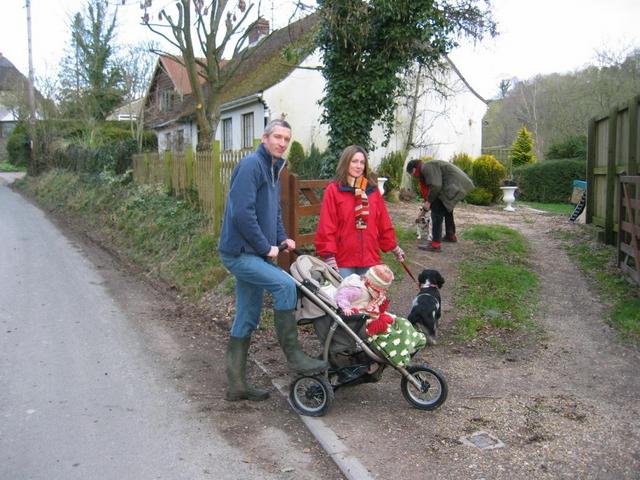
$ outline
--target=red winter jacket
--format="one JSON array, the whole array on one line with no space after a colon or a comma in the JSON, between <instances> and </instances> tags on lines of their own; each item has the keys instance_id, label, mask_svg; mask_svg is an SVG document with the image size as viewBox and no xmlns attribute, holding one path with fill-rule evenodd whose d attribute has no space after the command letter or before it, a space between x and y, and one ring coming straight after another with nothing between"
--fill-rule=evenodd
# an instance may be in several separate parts
<instances>
[{"instance_id":1,"label":"red winter jacket","mask_svg":"<svg viewBox=\"0 0 640 480\"><path fill-rule=\"evenodd\" d=\"M317 255L323 258L334 255L339 267L369 267L381 263L380 250L387 252L397 246L397 241L394 229L383 199L376 185L367 187L367 194L369 205L369 215L367 221L367 228L363 230L356 230L355 225L355 199L354 188L347 186L340 186L334 181L327 186L323 196L319 224L314 238Z\"/></svg>"}]
</instances>

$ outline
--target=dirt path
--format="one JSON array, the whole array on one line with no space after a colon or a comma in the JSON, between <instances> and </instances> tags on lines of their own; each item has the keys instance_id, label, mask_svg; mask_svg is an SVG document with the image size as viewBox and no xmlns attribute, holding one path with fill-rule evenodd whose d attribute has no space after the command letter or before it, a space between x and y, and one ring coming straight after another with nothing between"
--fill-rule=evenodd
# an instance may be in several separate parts
<instances>
[{"instance_id":1,"label":"dirt path","mask_svg":"<svg viewBox=\"0 0 640 480\"><path fill-rule=\"evenodd\" d=\"M321 420L370 471L373 478L436 479L554 479L561 478L640 479L640 355L637 349L623 345L604 321L600 300L607 294L585 281L562 249L553 232L575 228L565 218L523 209L509 215L500 209L466 206L455 209L459 232L472 223L500 223L519 230L529 239L533 253L532 263L541 280L542 300L534 320L544 331L543 337L519 336L501 353L481 342L454 343L452 328L456 313L451 307L453 288L456 284L456 261L470 246L465 242L445 244L442 254L425 253L408 244L402 247L411 252L414 274L423 267L438 268L448 280L443 289L444 315L438 344L420 353L422 359L445 372L449 382L449 399L438 412L421 412L411 407L400 394L400 375L390 369L380 382L339 390L331 411ZM269 401L228 403L221 399L225 386L222 360L233 299L221 292L213 293L201 310L179 303L160 288L142 296L150 302L139 311L141 326L147 322L161 326L167 334L149 343L170 376L203 416L203 428L215 428L224 433L230 444L243 447L247 453L246 462L254 462L285 478L341 478L340 474L281 396L274 394ZM251 356L268 369L267 377L253 364L249 372L255 383L266 387L270 378L286 376L282 354L271 329L264 329L254 336ZM99 265L125 307L133 302L128 297L137 285L136 275L121 277L120 271L136 271L123 261L112 263L104 249L86 253ZM462 444L460 438L482 429L504 442L505 447L486 451ZM406 314L416 289L407 276L392 295L396 312ZM402 203L389 206L395 224L411 225L417 206ZM91 235L91 240L111 252L106 240ZM318 344L313 335L302 333L301 337L309 345ZM81 232L82 226L66 223L66 228Z\"/></svg>"},{"instance_id":2,"label":"dirt path","mask_svg":"<svg viewBox=\"0 0 640 480\"><path fill-rule=\"evenodd\" d=\"M432 413L416 411L402 398L399 374L389 371L380 383L362 385L337 391L334 405L324 421L364 464L375 478L440 479L480 478L502 479L525 478L581 478L626 479L640 477L640 356L636 348L623 345L606 323L598 295L607 295L585 281L554 235L557 230L575 228L565 218L522 208L510 215L500 209L465 206L456 210L456 219L460 232L470 223L498 223L517 229L526 236L531 246L533 267L540 277L541 303L533 321L542 326L543 333L516 338L505 352L499 353L481 342L457 343L452 340L452 324L455 313L451 308L452 288L456 281L455 259L467 246L464 241L454 245L445 244L441 254L422 252L409 245L414 261L412 268L416 274L422 266L439 269L447 280L443 293L445 313L439 343L422 354L424 359L447 374L450 387L449 398L442 409ZM504 448L482 450L462 443L459 439L477 431L486 431L504 443ZM393 294L393 303L401 314L401 306L408 308L415 293L411 280L406 277ZM405 204L391 205L394 222L410 225L413 208ZM273 374L283 373L272 358Z\"/></svg>"}]
</instances>

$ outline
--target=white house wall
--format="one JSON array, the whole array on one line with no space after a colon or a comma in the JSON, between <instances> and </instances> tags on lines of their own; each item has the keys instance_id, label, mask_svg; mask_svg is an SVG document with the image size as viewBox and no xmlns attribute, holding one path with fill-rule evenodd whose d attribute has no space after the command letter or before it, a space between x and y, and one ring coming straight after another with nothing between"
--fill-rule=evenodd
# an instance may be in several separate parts
<instances>
[{"instance_id":1,"label":"white house wall","mask_svg":"<svg viewBox=\"0 0 640 480\"><path fill-rule=\"evenodd\" d=\"M191 144L193 150L195 151L197 144L197 128L194 122L190 123L172 124L165 127L157 128L156 131L158 143L158 151L161 152L172 149L166 144L166 134L171 133L172 142L174 141L176 132L181 129L183 130L183 138L185 147Z\"/></svg>"},{"instance_id":2,"label":"white house wall","mask_svg":"<svg viewBox=\"0 0 640 480\"><path fill-rule=\"evenodd\" d=\"M268 114L271 119L279 118L284 114L286 120L292 127L292 138L302 144L307 153L312 143L321 150L327 149L327 126L320 124L321 112L318 102L323 94L325 81L320 71L301 68L297 68L289 76L278 84L268 89L262 95L268 109ZM315 53L306 59L300 66L313 68L322 64L319 54Z\"/></svg>"},{"instance_id":3,"label":"white house wall","mask_svg":"<svg viewBox=\"0 0 640 480\"><path fill-rule=\"evenodd\" d=\"M481 120L486 111L486 105L464 88L444 104L439 98L423 98L419 108L424 111L446 111L446 115L434 119L434 115L426 114L422 122L417 125L418 130L430 129L422 135L428 137L430 146L412 150L409 156L418 157L429 155L439 159L448 160L456 153L464 152L474 156L480 155L481 147ZM322 97L324 91L325 79L318 70L296 69L283 81L265 91L263 97L268 108L267 115L271 118L279 118L283 113L293 128L293 138L302 144L306 152L313 142L321 151L328 146L327 126L320 124L321 112L318 102ZM386 154L403 149L408 115L398 108L396 133L391 136L386 147L381 146L384 139L383 131L380 126L374 126L372 137L378 147L370 153L370 160L373 167L377 166ZM321 64L321 56L316 53L308 58L302 65L306 67L315 67Z\"/></svg>"},{"instance_id":4,"label":"white house wall","mask_svg":"<svg viewBox=\"0 0 640 480\"><path fill-rule=\"evenodd\" d=\"M299 68L278 84L262 92L262 103L258 98L236 107L223 109L221 119L232 118L233 149L241 149L241 119L243 114L254 112L254 138L260 138L266 119L285 118L292 126L294 140L299 141L307 152L312 144L324 151L328 145L327 126L320 123L321 109L318 103L324 93L325 80L319 70ZM486 105L464 88L444 103L438 97L426 97L422 99L419 108L425 113L424 117L416 126L416 140L423 136L429 145L409 151L409 158L428 156L448 161L455 153L467 153L474 157L481 154L481 121L486 111ZM377 146L370 154L371 165L375 168L386 154L403 149L408 125L408 113L398 106L396 121L396 133L392 135L386 148L381 146L384 138L381 126L375 126L371 134ZM185 128L185 145L190 137L194 151L197 144L197 129L194 123L190 125L173 126L158 130L158 145L160 152L165 149L164 133L171 132L173 136L177 128ZM318 53L308 56L302 67L316 67L322 63ZM216 129L216 140L222 140L221 122ZM436 116L435 112L446 111L446 115Z\"/></svg>"},{"instance_id":5,"label":"white house wall","mask_svg":"<svg viewBox=\"0 0 640 480\"><path fill-rule=\"evenodd\" d=\"M221 120L216 130L216 140L222 141L222 122L226 119L231 119L232 123L232 150L238 150L242 148L242 116L249 113L253 113L254 123L254 139L260 139L265 126L265 109L263 103L258 99L254 99L249 103L236 107L228 109L223 109L221 113Z\"/></svg>"}]
</instances>

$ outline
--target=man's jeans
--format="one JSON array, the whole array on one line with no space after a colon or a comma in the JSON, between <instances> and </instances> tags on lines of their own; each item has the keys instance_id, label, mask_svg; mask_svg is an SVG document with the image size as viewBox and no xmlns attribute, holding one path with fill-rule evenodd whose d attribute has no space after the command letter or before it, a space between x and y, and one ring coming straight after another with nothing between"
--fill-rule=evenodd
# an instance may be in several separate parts
<instances>
[{"instance_id":1,"label":"man's jeans","mask_svg":"<svg viewBox=\"0 0 640 480\"><path fill-rule=\"evenodd\" d=\"M440 199L436 199L431 205L432 233L432 241L438 243L442 241L442 229L443 219L445 224L445 235L450 236L455 235L456 230L454 221L453 212L449 212L441 201Z\"/></svg>"},{"instance_id":2,"label":"man's jeans","mask_svg":"<svg viewBox=\"0 0 640 480\"><path fill-rule=\"evenodd\" d=\"M272 263L258 256L249 254L241 254L237 257L220 253L220 258L225 267L236 277L236 314L232 325L231 336L244 338L249 337L258 326L265 290L269 291L272 295L275 310L291 310L295 308L297 299L296 285L292 279L281 269Z\"/></svg>"}]
</instances>

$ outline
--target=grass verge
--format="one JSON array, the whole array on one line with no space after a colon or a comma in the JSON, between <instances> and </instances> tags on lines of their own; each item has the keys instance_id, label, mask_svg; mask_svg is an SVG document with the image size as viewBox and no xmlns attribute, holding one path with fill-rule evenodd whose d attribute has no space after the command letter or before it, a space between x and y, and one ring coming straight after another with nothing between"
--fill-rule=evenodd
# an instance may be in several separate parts
<instances>
[{"instance_id":1,"label":"grass verge","mask_svg":"<svg viewBox=\"0 0 640 480\"><path fill-rule=\"evenodd\" d=\"M610 308L607 320L620 334L624 338L640 346L640 289L629 281L616 265L616 249L597 240L597 232L589 225L582 225L580 230L574 230L571 235L565 234L561 237L565 248L570 256L584 273L598 284L598 291L607 293L599 297L609 304Z\"/></svg>"},{"instance_id":2,"label":"grass verge","mask_svg":"<svg viewBox=\"0 0 640 480\"><path fill-rule=\"evenodd\" d=\"M466 340L473 339L482 331L488 334L488 343L497 346L494 334L503 331L532 328L531 316L538 301L538 277L530 268L527 261L529 250L526 240L520 233L507 227L496 225L474 225L464 231L463 238L472 242L473 251L459 263L459 280L454 297L455 307L461 312L456 324L456 330L460 339Z\"/></svg>"},{"instance_id":3,"label":"grass verge","mask_svg":"<svg viewBox=\"0 0 640 480\"><path fill-rule=\"evenodd\" d=\"M518 203L538 210L570 216L575 209L575 205L562 203L543 203L535 202L519 201Z\"/></svg>"},{"instance_id":4,"label":"grass verge","mask_svg":"<svg viewBox=\"0 0 640 480\"><path fill-rule=\"evenodd\" d=\"M32 195L42 204L60 211L66 216L83 222L86 230L109 240L109 244L125 257L176 288L185 297L195 300L220 283L226 276L226 271L219 262L215 240L210 232L209 221L205 213L187 201L166 195L160 186L135 186L128 176L117 177L104 174L99 176L81 175L62 170L53 170L37 177L26 177L16 183L17 187Z\"/></svg>"},{"instance_id":5,"label":"grass verge","mask_svg":"<svg viewBox=\"0 0 640 480\"><path fill-rule=\"evenodd\" d=\"M0 172L21 172L27 170L23 167L18 167L10 163L5 161L6 162L0 162Z\"/></svg>"}]
</instances>

